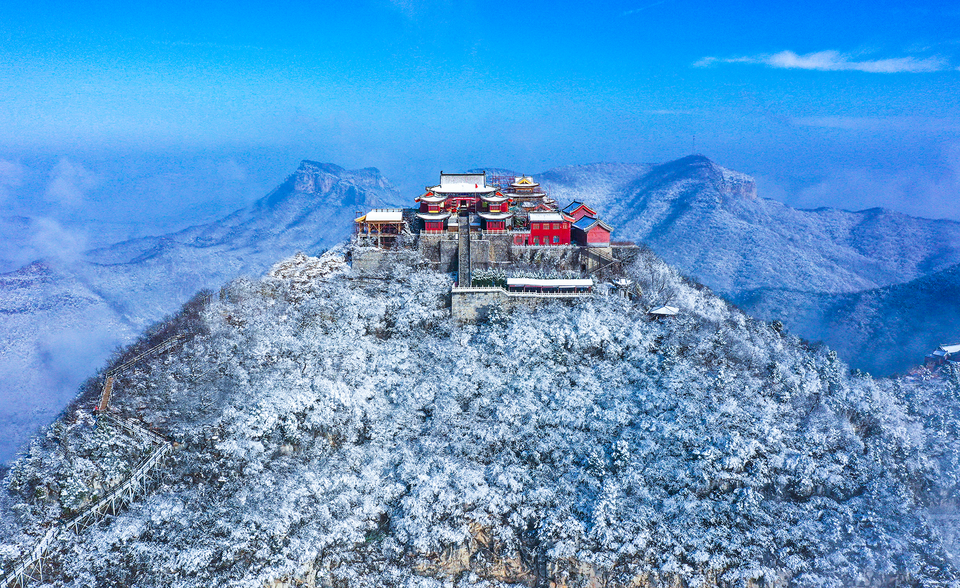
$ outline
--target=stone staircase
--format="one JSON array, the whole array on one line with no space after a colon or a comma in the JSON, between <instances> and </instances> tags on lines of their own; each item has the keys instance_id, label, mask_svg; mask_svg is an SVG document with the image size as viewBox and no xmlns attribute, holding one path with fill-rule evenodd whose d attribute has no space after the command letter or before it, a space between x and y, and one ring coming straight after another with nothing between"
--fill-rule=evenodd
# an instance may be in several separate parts
<instances>
[{"instance_id":1,"label":"stone staircase","mask_svg":"<svg viewBox=\"0 0 960 588\"><path fill-rule=\"evenodd\" d=\"M470 287L472 283L470 257L470 217L465 211L458 214L458 278L457 283L459 287Z\"/></svg>"}]
</instances>

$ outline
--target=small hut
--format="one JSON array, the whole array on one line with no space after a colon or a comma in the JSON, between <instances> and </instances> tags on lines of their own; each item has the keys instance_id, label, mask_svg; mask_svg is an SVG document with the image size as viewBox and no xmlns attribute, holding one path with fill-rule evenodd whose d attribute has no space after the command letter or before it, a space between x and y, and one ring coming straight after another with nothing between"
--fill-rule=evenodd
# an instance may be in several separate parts
<instances>
[{"instance_id":1,"label":"small hut","mask_svg":"<svg viewBox=\"0 0 960 588\"><path fill-rule=\"evenodd\" d=\"M371 244L375 244L376 247L388 249L396 246L399 237L404 231L406 223L403 214L403 209L375 209L364 215L355 219L355 234L358 238L366 237Z\"/></svg>"},{"instance_id":2,"label":"small hut","mask_svg":"<svg viewBox=\"0 0 960 588\"><path fill-rule=\"evenodd\" d=\"M679 308L671 306L665 305L649 310L648 314L653 319L657 320L676 316L679 312Z\"/></svg>"}]
</instances>

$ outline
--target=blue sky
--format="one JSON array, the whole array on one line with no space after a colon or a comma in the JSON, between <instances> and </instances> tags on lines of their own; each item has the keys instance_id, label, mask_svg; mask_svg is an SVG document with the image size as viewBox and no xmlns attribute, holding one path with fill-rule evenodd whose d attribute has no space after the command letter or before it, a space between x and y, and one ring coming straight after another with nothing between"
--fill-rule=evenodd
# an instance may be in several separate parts
<instances>
[{"instance_id":1,"label":"blue sky","mask_svg":"<svg viewBox=\"0 0 960 588\"><path fill-rule=\"evenodd\" d=\"M94 223L124 213L141 233L210 218L265 193L306 157L352 167L377 167L407 191L431 182L439 171L494 165L532 173L559 165L605 161L661 162L698 150L724 165L758 176L761 194L801 206L831 205L854 209L880 205L923 216L960 218L960 8L924 2L710 3L686 0L623 2L474 2L359 0L327 3L95 3L20 2L0 10L0 214L43 214Z\"/></svg>"}]
</instances>

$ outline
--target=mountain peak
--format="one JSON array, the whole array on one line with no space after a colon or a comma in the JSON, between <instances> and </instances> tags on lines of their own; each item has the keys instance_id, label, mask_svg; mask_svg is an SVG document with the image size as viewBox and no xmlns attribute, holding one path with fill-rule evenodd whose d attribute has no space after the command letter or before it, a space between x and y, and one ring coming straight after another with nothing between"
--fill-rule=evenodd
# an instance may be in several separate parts
<instances>
[{"instance_id":1,"label":"mountain peak","mask_svg":"<svg viewBox=\"0 0 960 588\"><path fill-rule=\"evenodd\" d=\"M323 173L340 174L346 171L344 167L331 163L327 163L308 160L302 160L296 172L297 173Z\"/></svg>"},{"instance_id":2,"label":"mountain peak","mask_svg":"<svg viewBox=\"0 0 960 588\"><path fill-rule=\"evenodd\" d=\"M727 199L738 200L756 200L756 181L750 176L721 167L705 156L696 154L654 166L637 187L640 193L658 193L660 197L670 201L675 200L706 199L719 205ZM698 185L696 189L690 188Z\"/></svg>"},{"instance_id":3,"label":"mountain peak","mask_svg":"<svg viewBox=\"0 0 960 588\"><path fill-rule=\"evenodd\" d=\"M338 183L353 186L361 186L367 189L395 191L376 168L367 168L356 170L348 170L336 164L303 160L298 168L285 185L289 186L292 182L292 192L309 195L319 195L329 193Z\"/></svg>"}]
</instances>

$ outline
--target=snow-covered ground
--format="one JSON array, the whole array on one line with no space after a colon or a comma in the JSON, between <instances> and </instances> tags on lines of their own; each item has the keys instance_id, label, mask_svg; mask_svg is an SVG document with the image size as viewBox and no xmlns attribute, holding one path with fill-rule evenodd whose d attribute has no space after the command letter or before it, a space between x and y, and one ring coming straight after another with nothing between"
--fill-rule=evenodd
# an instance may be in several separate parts
<instances>
[{"instance_id":1,"label":"snow-covered ground","mask_svg":"<svg viewBox=\"0 0 960 588\"><path fill-rule=\"evenodd\" d=\"M678 585L886 586L957 585L960 573L951 559L957 524L953 499L960 486L960 371L924 380L886 380L854 375L828 348L809 346L775 326L755 320L690 282L648 253L627 271L648 294L653 283L666 283L680 312L673 320L650 321L645 312L652 300L603 297L501 313L478 325L460 325L444 306L451 280L410 255L384 279L363 279L332 253L321 259L303 256L283 261L262 280L240 280L175 318L185 341L171 352L149 358L118 381L113 404L122 415L137 418L178 444L160 490L101 526L68 537L51 559L56 585L264 586L275 580L316 581L316 585L411 586L587 585L591 578L603 578L607 586ZM12 558L47 522L101 491L91 486L124 456L89 440L89 419L81 412L60 423L12 468L8 482L19 527L0 538L0 553Z\"/></svg>"}]
</instances>

